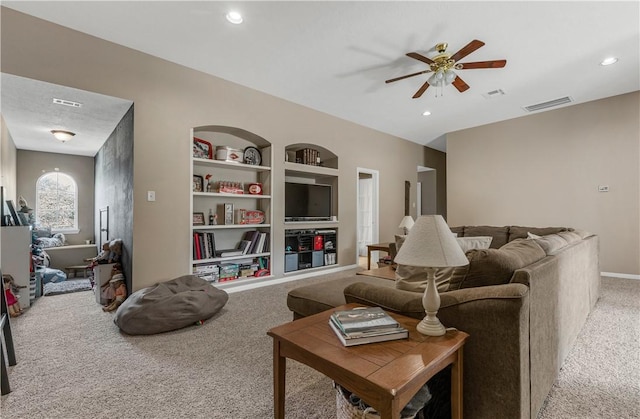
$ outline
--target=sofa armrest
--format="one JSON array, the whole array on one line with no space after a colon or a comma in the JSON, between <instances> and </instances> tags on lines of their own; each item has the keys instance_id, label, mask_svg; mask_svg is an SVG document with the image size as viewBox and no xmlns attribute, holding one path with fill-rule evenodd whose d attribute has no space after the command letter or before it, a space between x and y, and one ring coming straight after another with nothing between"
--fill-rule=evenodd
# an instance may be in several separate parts
<instances>
[{"instance_id":1,"label":"sofa armrest","mask_svg":"<svg viewBox=\"0 0 640 419\"><path fill-rule=\"evenodd\" d=\"M454 327L470 335L464 347L464 409L474 411L474 417L484 418L495 417L524 418L528 416L530 407L529 388L529 288L523 284L511 283L509 284L464 289L441 293L441 306L437 316L446 327ZM377 306L415 318L421 319L426 315L422 306L422 294L361 283L355 283L345 288L344 292L347 303L358 303L371 306Z\"/></svg>"}]
</instances>

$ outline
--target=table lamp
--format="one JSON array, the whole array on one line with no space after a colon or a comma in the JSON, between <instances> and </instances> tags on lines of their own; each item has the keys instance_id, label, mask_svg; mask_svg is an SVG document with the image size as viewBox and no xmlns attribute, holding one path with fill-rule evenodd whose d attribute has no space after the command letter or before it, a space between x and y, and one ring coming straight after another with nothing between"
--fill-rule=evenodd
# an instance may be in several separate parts
<instances>
[{"instance_id":1,"label":"table lamp","mask_svg":"<svg viewBox=\"0 0 640 419\"><path fill-rule=\"evenodd\" d=\"M402 228L404 232L404 235L407 235L409 231L413 226L414 225L414 221L412 217L408 215L405 215L401 221L399 228Z\"/></svg>"},{"instance_id":2,"label":"table lamp","mask_svg":"<svg viewBox=\"0 0 640 419\"><path fill-rule=\"evenodd\" d=\"M442 216L438 215L427 215L419 217L413 226L394 260L397 264L419 267L424 267L427 274L427 284L422 301L427 316L417 325L418 332L430 336L440 336L445 334L445 328L436 316L440 305L440 298L435 283L435 268L462 266L469 264L468 260Z\"/></svg>"}]
</instances>

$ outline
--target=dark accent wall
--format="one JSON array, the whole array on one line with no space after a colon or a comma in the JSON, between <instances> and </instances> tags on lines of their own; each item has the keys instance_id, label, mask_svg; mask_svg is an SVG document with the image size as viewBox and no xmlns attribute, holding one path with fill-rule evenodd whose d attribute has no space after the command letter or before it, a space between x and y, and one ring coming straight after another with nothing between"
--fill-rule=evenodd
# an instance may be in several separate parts
<instances>
[{"instance_id":1,"label":"dark accent wall","mask_svg":"<svg viewBox=\"0 0 640 419\"><path fill-rule=\"evenodd\" d=\"M128 290L132 291L133 223L133 157L134 107L132 106L119 123L95 157L95 237L98 244L100 240L100 210L109 206L109 240L120 238L123 242L122 264Z\"/></svg>"}]
</instances>

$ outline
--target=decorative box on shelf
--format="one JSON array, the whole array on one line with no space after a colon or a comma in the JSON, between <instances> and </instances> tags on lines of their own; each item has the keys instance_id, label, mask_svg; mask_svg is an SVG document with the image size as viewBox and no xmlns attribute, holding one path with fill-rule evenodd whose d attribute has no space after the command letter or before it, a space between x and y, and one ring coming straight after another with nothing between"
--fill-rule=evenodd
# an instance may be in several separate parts
<instances>
[{"instance_id":1,"label":"decorative box on shelf","mask_svg":"<svg viewBox=\"0 0 640 419\"><path fill-rule=\"evenodd\" d=\"M258 210L237 209L235 212L235 224L260 224L264 223L265 219L265 214L262 210Z\"/></svg>"}]
</instances>

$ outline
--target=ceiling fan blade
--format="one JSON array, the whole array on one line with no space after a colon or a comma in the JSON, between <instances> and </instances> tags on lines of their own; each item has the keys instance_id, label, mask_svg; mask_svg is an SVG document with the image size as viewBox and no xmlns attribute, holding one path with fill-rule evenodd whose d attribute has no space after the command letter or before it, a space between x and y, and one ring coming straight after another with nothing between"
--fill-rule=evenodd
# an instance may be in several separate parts
<instances>
[{"instance_id":1,"label":"ceiling fan blade","mask_svg":"<svg viewBox=\"0 0 640 419\"><path fill-rule=\"evenodd\" d=\"M456 62L473 52L481 47L485 45L485 43L481 41L477 40L473 40L464 47L457 52L453 56L449 57Z\"/></svg>"},{"instance_id":2,"label":"ceiling fan blade","mask_svg":"<svg viewBox=\"0 0 640 419\"><path fill-rule=\"evenodd\" d=\"M458 75L452 83L457 89L461 93L469 89L469 85L465 82L464 82Z\"/></svg>"},{"instance_id":3,"label":"ceiling fan blade","mask_svg":"<svg viewBox=\"0 0 640 419\"><path fill-rule=\"evenodd\" d=\"M506 64L506 60L493 60L491 61L474 62L466 63L459 63L463 67L460 69L471 69L494 68L503 68Z\"/></svg>"},{"instance_id":4,"label":"ceiling fan blade","mask_svg":"<svg viewBox=\"0 0 640 419\"><path fill-rule=\"evenodd\" d=\"M422 96L422 95L428 88L430 86L428 81L422 85L418 91L414 94L412 98L418 98Z\"/></svg>"},{"instance_id":5,"label":"ceiling fan blade","mask_svg":"<svg viewBox=\"0 0 640 419\"><path fill-rule=\"evenodd\" d=\"M428 64L433 64L434 62L433 60L429 59L429 58L415 52L412 52L405 54L410 57Z\"/></svg>"},{"instance_id":6,"label":"ceiling fan blade","mask_svg":"<svg viewBox=\"0 0 640 419\"><path fill-rule=\"evenodd\" d=\"M403 76L391 79L385 81L385 83L389 83L404 79L418 75L426 73L431 72L431 70L425 70L419 72Z\"/></svg>"}]
</instances>

